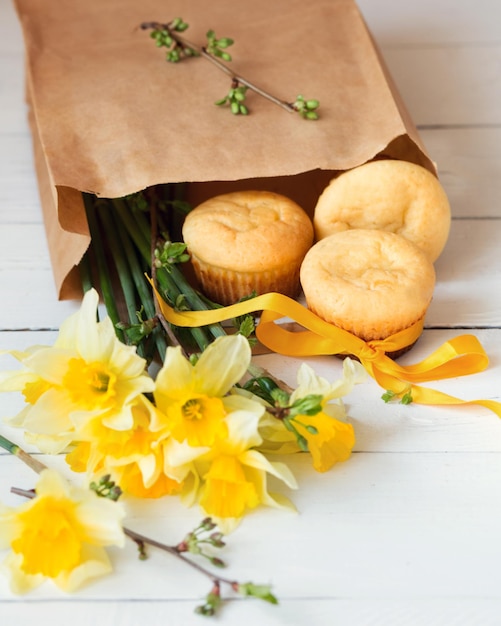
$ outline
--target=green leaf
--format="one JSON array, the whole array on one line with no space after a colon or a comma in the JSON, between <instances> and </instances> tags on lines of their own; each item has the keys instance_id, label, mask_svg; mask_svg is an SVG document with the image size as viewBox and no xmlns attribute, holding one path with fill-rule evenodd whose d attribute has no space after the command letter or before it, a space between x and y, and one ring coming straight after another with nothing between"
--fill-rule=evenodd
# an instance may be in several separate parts
<instances>
[{"instance_id":1,"label":"green leaf","mask_svg":"<svg viewBox=\"0 0 501 626\"><path fill-rule=\"evenodd\" d=\"M218 40L217 43L218 47L222 48L226 48L232 45L233 45L234 41L233 39L225 37Z\"/></svg>"},{"instance_id":2,"label":"green leaf","mask_svg":"<svg viewBox=\"0 0 501 626\"><path fill-rule=\"evenodd\" d=\"M246 315L241 321L237 332L247 338L254 333L255 329L255 325L253 317L250 315Z\"/></svg>"},{"instance_id":3,"label":"green leaf","mask_svg":"<svg viewBox=\"0 0 501 626\"><path fill-rule=\"evenodd\" d=\"M261 599L272 604L278 604L278 600L271 592L271 585L257 585L250 582L246 583L238 583L238 592L242 595L246 597L252 597L256 598Z\"/></svg>"},{"instance_id":4,"label":"green leaf","mask_svg":"<svg viewBox=\"0 0 501 626\"><path fill-rule=\"evenodd\" d=\"M319 101L317 100L308 100L305 105L307 109L312 110L313 110L319 107Z\"/></svg>"}]
</instances>

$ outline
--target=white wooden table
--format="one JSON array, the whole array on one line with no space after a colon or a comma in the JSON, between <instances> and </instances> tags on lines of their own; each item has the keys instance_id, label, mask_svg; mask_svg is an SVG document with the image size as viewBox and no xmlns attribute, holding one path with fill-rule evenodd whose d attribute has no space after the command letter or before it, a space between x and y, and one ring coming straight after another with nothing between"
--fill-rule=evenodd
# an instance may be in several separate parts
<instances>
[{"instance_id":1,"label":"white wooden table","mask_svg":"<svg viewBox=\"0 0 501 626\"><path fill-rule=\"evenodd\" d=\"M271 583L280 601L278 608L253 600L234 599L224 608L216 624L435 625L501 625L501 422L495 415L479 407L445 408L383 404L379 387L371 379L350 395L349 412L357 434L356 452L348 462L323 475L314 474L303 455L291 462L301 487L293 496L300 515L262 509L250 516L228 540L229 574L241 580ZM438 162L440 175L451 202L454 216L450 240L437 264L438 282L422 339L403 362L419 361L449 338L465 332L476 333L492 360L485 373L436 383L434 387L465 399L501 399L501 138L501 5L498 0L426 0L413 2L390 0L360 0L360 5L432 157ZM62 321L79 303L57 301L42 223L24 100L23 49L19 25L9 0L0 0L0 348L11 348L52 342ZM112 552L116 572L69 597L48 583L27 597L12 596L4 579L0 577L0 618L2 626L33 624L112 625L184 625L204 623L192 610L209 590L206 581L165 555L155 552L147 563L136 561L134 545ZM174 544L200 520L200 511L183 508L175 499L143 503L130 511L129 526ZM35 475L16 459L2 452L0 456L0 500L11 505L20 502L9 490L12 485L30 489ZM293 384L298 361L270 355L261 359L268 368ZM317 372L334 379L340 374L340 363L334 358L316 359ZM0 396L0 416L11 415L22 407L17 393ZM21 434L0 424L0 432L22 444ZM48 458L45 463L64 468L61 458ZM1 357L0 369L11 367L12 360Z\"/></svg>"}]
</instances>

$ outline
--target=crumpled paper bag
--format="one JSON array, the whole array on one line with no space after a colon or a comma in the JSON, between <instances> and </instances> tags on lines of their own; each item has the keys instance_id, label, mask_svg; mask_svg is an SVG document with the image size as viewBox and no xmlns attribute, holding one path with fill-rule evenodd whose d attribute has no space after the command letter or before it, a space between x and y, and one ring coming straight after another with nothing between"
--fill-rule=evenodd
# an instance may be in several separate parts
<instances>
[{"instance_id":1,"label":"crumpled paper bag","mask_svg":"<svg viewBox=\"0 0 501 626\"><path fill-rule=\"evenodd\" d=\"M119 197L159 183L188 182L188 198L195 204L214 194L239 188L270 189L290 196L311 213L322 190L335 173L354 167L378 156L410 160L435 171L357 7L353 0L273 0L236 1L232 0L72 0L14 0L23 29L26 51L27 91L37 174L56 286L61 299L81 293L76 268L90 242L81 191L104 197ZM298 94L320 100L319 121L306 121L248 91L247 101L251 114L237 117L213 103L227 94L231 80L206 60L195 58L175 64L165 62L165 49L158 49L140 23L147 21L167 22L180 16L191 26L183 35L202 46L207 30L213 29L218 37L233 37L231 69L283 100L293 102Z\"/></svg>"}]
</instances>

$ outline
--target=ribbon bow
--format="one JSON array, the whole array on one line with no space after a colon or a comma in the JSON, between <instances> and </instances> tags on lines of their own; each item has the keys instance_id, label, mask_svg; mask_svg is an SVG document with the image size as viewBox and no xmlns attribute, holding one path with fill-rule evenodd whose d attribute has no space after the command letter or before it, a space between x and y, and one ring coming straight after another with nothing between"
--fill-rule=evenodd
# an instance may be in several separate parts
<instances>
[{"instance_id":1,"label":"ribbon bow","mask_svg":"<svg viewBox=\"0 0 501 626\"><path fill-rule=\"evenodd\" d=\"M155 289L161 311L166 320L173 325L183 327L197 327L221 322L247 314L262 311L255 335L261 343L272 351L288 356L345 355L356 357L381 387L400 396L410 390L413 402L421 404L450 405L482 405L501 417L501 403L493 400L482 400L464 401L444 393L416 384L430 381L456 377L479 372L487 368L489 361L487 354L476 337L472 335L462 335L446 342L425 359L413 365L400 366L386 354L395 352L413 344L419 337L423 328L423 320L385 339L367 342L344 330L325 321L293 299L278 293L268 293L233 305L205 311L176 311L163 300ZM306 330L291 331L274 322L284 317L292 319Z\"/></svg>"}]
</instances>

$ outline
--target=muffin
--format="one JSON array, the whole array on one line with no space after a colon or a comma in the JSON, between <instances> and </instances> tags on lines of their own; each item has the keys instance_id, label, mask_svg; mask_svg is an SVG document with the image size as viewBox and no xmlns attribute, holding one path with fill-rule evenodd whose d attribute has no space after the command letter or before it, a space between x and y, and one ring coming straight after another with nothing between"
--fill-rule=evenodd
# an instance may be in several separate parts
<instances>
[{"instance_id":1,"label":"muffin","mask_svg":"<svg viewBox=\"0 0 501 626\"><path fill-rule=\"evenodd\" d=\"M226 305L231 304L254 292L260 294L272 291L295 297L299 290L299 268L306 253L313 243L313 225L305 211L293 201L282 195L265 191L243 191L216 196L200 204L187 215L183 227L183 237L188 249L196 276L204 293L215 302Z\"/></svg>"},{"instance_id":2,"label":"muffin","mask_svg":"<svg viewBox=\"0 0 501 626\"><path fill-rule=\"evenodd\" d=\"M423 250L433 263L444 249L449 234L451 218L450 206L446 194L437 178L426 169L413 163L395 160L376 160L343 173L331 181L319 198L314 211L314 226L317 240L334 233L356 228L386 230L404 236Z\"/></svg>"},{"instance_id":3,"label":"muffin","mask_svg":"<svg viewBox=\"0 0 501 626\"><path fill-rule=\"evenodd\" d=\"M353 334L366 341L384 339L412 325L423 318L432 298L435 282L434 266L424 252L407 239L394 233L372 229L354 229L333 234L317 242L306 255L301 268L300 277L308 308L324 320Z\"/></svg>"}]
</instances>

